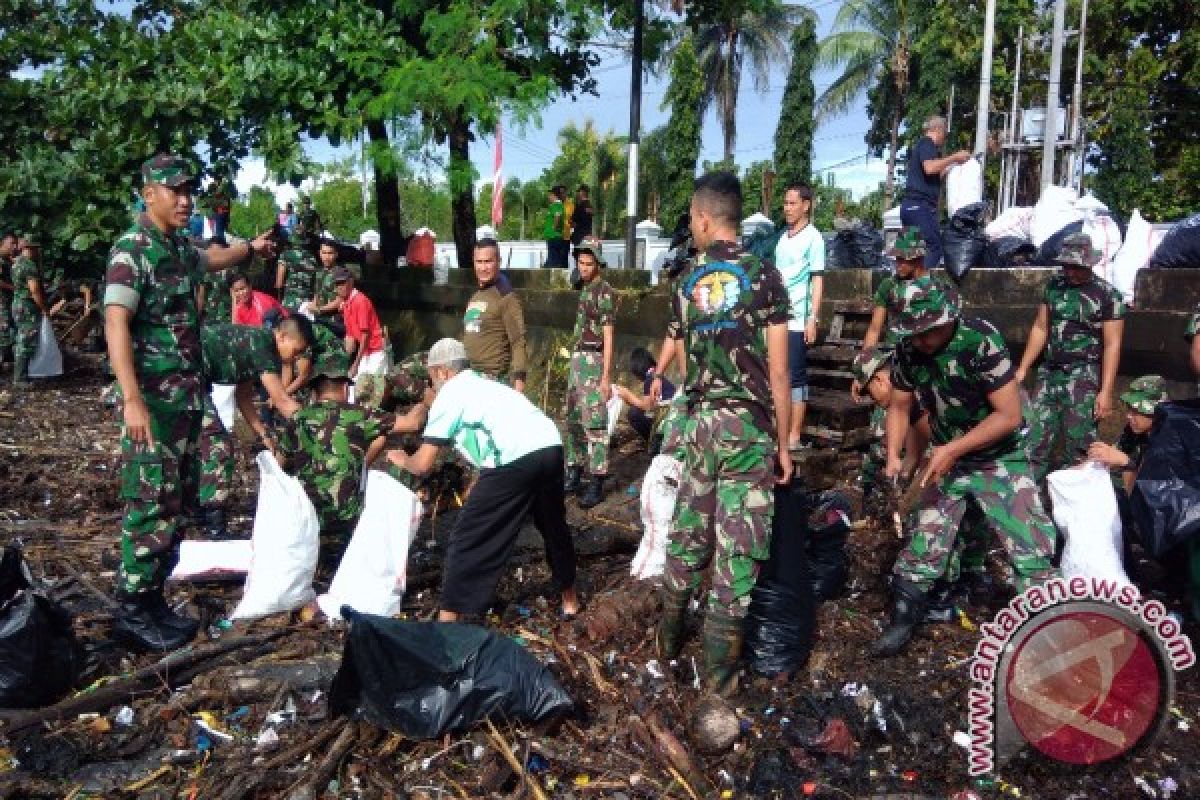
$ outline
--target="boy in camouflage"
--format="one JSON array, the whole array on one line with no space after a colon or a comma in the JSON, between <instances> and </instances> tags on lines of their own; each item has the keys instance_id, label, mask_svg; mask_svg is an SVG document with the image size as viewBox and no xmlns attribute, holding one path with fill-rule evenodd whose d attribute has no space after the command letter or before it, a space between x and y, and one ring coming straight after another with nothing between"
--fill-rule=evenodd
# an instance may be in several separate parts
<instances>
[{"instance_id":1,"label":"boy in camouflage","mask_svg":"<svg viewBox=\"0 0 1200 800\"><path fill-rule=\"evenodd\" d=\"M106 336L110 363L120 389L122 424L121 495L126 504L121 543L122 561L117 573L118 612L112 635L139 650L172 650L187 643L196 634L197 622L172 611L163 598L163 583L177 552L181 513L195 505L199 466L198 449L205 396L196 290L206 269L219 271L257 254L270 256L271 244L264 238L201 254L177 233L191 217L193 180L188 163L177 157L160 154L142 166L144 211L114 244L108 260L104 301Z\"/></svg>"},{"instance_id":2,"label":"boy in camouflage","mask_svg":"<svg viewBox=\"0 0 1200 800\"><path fill-rule=\"evenodd\" d=\"M924 615L928 591L945 572L968 504L977 504L992 531L1008 551L1019 591L1054 574L1049 561L1055 530L1042 507L1022 440L1021 402L1007 348L997 329L984 319L961 318L956 298L937 283L911 284L896 329L901 338L893 373L893 390L887 418L888 478L902 473L901 442L906 441L914 402L929 410L933 449L919 480L924 490L919 499L916 523L910 541L895 563L892 586L896 597L891 623L872 649L876 655L895 655L908 641Z\"/></svg>"},{"instance_id":3,"label":"boy in camouflage","mask_svg":"<svg viewBox=\"0 0 1200 800\"><path fill-rule=\"evenodd\" d=\"M1149 442L1156 406L1170 400L1165 380L1159 375L1146 375L1133 380L1119 399L1127 405L1126 425L1114 446L1098 441L1089 446L1087 458L1118 471L1119 480L1114 481L1116 489L1127 497L1132 492L1137 473Z\"/></svg>"},{"instance_id":4,"label":"boy in camouflage","mask_svg":"<svg viewBox=\"0 0 1200 800\"><path fill-rule=\"evenodd\" d=\"M574 250L582 285L573 337L574 345L570 363L567 392L565 452L568 466L564 489L568 494L581 490L585 460L591 479L579 502L580 508L589 509L601 503L608 467L608 424L607 403L612 394L611 378L615 308L615 294L612 288L599 274L603 265L600 241L588 236Z\"/></svg>"},{"instance_id":5,"label":"boy in camouflage","mask_svg":"<svg viewBox=\"0 0 1200 800\"><path fill-rule=\"evenodd\" d=\"M788 443L791 403L787 350L787 324L790 302L778 270L737 245L742 206L741 184L733 174L718 171L698 179L691 204L690 223L693 239L701 254L679 277L674 288L668 334L675 346L659 359L658 377L676 356L686 365L684 385L688 412L683 449L683 477L667 552L658 646L662 659L676 659L682 645L686 611L710 564L712 569L703 639L706 689L724 695L736 690L744 621L761 563L768 558L775 483L788 483L793 472ZM661 397L661 380L657 377L650 388L652 397Z\"/></svg>"},{"instance_id":6,"label":"boy in camouflage","mask_svg":"<svg viewBox=\"0 0 1200 800\"><path fill-rule=\"evenodd\" d=\"M15 329L13 385L17 388L26 388L31 385L28 379L28 362L36 351L41 320L48 312L48 303L43 288L40 269L37 262L39 246L32 236L25 236L20 240L18 247L20 254L13 262L11 275L13 288L12 315Z\"/></svg>"},{"instance_id":7,"label":"boy in camouflage","mask_svg":"<svg viewBox=\"0 0 1200 800\"><path fill-rule=\"evenodd\" d=\"M1063 270L1048 281L1016 375L1018 386L1045 349L1028 415L1030 457L1038 483L1052 470L1081 461L1096 438L1097 423L1111 413L1126 309L1120 292L1095 274L1092 269L1101 256L1093 251L1090 237L1083 233L1066 236L1055 263ZM1064 447L1062 457L1056 457L1056 444Z\"/></svg>"}]
</instances>

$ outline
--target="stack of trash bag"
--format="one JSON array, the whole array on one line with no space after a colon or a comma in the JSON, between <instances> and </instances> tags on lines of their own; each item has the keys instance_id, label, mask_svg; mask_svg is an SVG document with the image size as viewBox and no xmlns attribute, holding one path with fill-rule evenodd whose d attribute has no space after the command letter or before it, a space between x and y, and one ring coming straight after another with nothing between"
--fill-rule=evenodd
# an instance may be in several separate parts
<instances>
[{"instance_id":1,"label":"stack of trash bag","mask_svg":"<svg viewBox=\"0 0 1200 800\"><path fill-rule=\"evenodd\" d=\"M1170 553L1200 534L1200 398L1176 403L1163 403L1157 407L1149 444L1141 463L1131 500L1135 523L1144 546L1154 558L1161 561Z\"/></svg>"},{"instance_id":2,"label":"stack of trash bag","mask_svg":"<svg viewBox=\"0 0 1200 800\"><path fill-rule=\"evenodd\" d=\"M746 650L750 667L760 675L794 674L806 661L810 652L816 624L816 602L808 569L806 499L802 491L791 486L776 488L770 557L761 571L751 598L746 627Z\"/></svg>"},{"instance_id":3,"label":"stack of trash bag","mask_svg":"<svg viewBox=\"0 0 1200 800\"><path fill-rule=\"evenodd\" d=\"M1027 266L1036 264L1037 248L1027 239L1016 236L1005 236L997 239L992 239L988 241L983 258L984 266L994 268L1007 268Z\"/></svg>"},{"instance_id":4,"label":"stack of trash bag","mask_svg":"<svg viewBox=\"0 0 1200 800\"><path fill-rule=\"evenodd\" d=\"M842 592L848 575L847 538L850 528L851 501L844 491L829 490L809 496L807 502L808 510L808 535L806 539L806 549L813 593L819 602L835 598Z\"/></svg>"},{"instance_id":5,"label":"stack of trash bag","mask_svg":"<svg viewBox=\"0 0 1200 800\"><path fill-rule=\"evenodd\" d=\"M977 202L960 208L952 217L942 232L943 262L947 273L956 281L960 281L972 267L984 265L984 254L988 241L984 232L987 203Z\"/></svg>"},{"instance_id":6,"label":"stack of trash bag","mask_svg":"<svg viewBox=\"0 0 1200 800\"><path fill-rule=\"evenodd\" d=\"M1082 232L1089 236L1095 250L1102 257L1094 269L1098 276L1120 287L1114 273L1113 265L1123 243L1122 228L1105 204L1089 192L1080 198L1071 188L1052 186L1046 188L1034 207L1009 207L984 228L990 244L984 258L986 265L992 267L1044 266L1052 264L1057 257L1063 240L1070 234ZM1144 265L1144 259L1134 271Z\"/></svg>"},{"instance_id":7,"label":"stack of trash bag","mask_svg":"<svg viewBox=\"0 0 1200 800\"><path fill-rule=\"evenodd\" d=\"M1200 214L1196 214L1177 223L1169 229L1149 259L1149 266L1155 268L1200 268Z\"/></svg>"},{"instance_id":8,"label":"stack of trash bag","mask_svg":"<svg viewBox=\"0 0 1200 800\"><path fill-rule=\"evenodd\" d=\"M826 267L832 269L877 269L882 265L884 238L879 231L859 220L837 220L835 224L835 233L827 242Z\"/></svg>"},{"instance_id":9,"label":"stack of trash bag","mask_svg":"<svg viewBox=\"0 0 1200 800\"><path fill-rule=\"evenodd\" d=\"M1045 239L1038 249L1035 263L1039 265L1053 265L1060 254L1062 245L1066 237L1083 232L1083 221L1079 220L1068 224Z\"/></svg>"},{"instance_id":10,"label":"stack of trash bag","mask_svg":"<svg viewBox=\"0 0 1200 800\"><path fill-rule=\"evenodd\" d=\"M9 544L0 559L0 708L34 708L46 706L58 700L72 688L82 666L82 652L74 635L70 618L64 609L35 586L19 547Z\"/></svg>"}]
</instances>

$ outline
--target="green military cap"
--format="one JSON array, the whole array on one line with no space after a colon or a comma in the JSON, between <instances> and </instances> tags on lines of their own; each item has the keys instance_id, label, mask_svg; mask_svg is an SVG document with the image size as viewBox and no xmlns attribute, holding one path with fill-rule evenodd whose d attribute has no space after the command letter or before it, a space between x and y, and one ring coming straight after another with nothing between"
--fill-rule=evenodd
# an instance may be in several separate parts
<instances>
[{"instance_id":1,"label":"green military cap","mask_svg":"<svg viewBox=\"0 0 1200 800\"><path fill-rule=\"evenodd\" d=\"M1170 400L1164 378L1158 375L1146 375L1138 378L1131 382L1126 392L1121 395L1120 399L1136 412L1147 416L1153 416L1157 405Z\"/></svg>"},{"instance_id":2,"label":"green military cap","mask_svg":"<svg viewBox=\"0 0 1200 800\"><path fill-rule=\"evenodd\" d=\"M370 408L379 409L382 405L387 387L387 376L375 374L363 374L358 376L355 385L355 402L359 405Z\"/></svg>"},{"instance_id":3,"label":"green military cap","mask_svg":"<svg viewBox=\"0 0 1200 800\"><path fill-rule=\"evenodd\" d=\"M599 265L604 266L606 262L604 260L601 240L593 236L588 236L583 239L580 244L575 247L574 252L574 256L577 260L582 253L589 253L593 255Z\"/></svg>"},{"instance_id":4,"label":"green military cap","mask_svg":"<svg viewBox=\"0 0 1200 800\"><path fill-rule=\"evenodd\" d=\"M1054 259L1054 263L1061 266L1072 266L1090 268L1101 260L1101 255L1093 249L1092 240L1087 234L1076 233L1065 237L1060 246L1058 254Z\"/></svg>"},{"instance_id":5,"label":"green military cap","mask_svg":"<svg viewBox=\"0 0 1200 800\"><path fill-rule=\"evenodd\" d=\"M867 384L878 370L885 366L890 366L894 352L892 348L884 346L876 346L859 352L855 357L851 367L851 371L855 379L862 385Z\"/></svg>"},{"instance_id":6,"label":"green military cap","mask_svg":"<svg viewBox=\"0 0 1200 800\"><path fill-rule=\"evenodd\" d=\"M898 235L893 245L888 251L889 256L907 260L921 258L926 254L926 244L918 226L906 226Z\"/></svg>"},{"instance_id":7,"label":"green military cap","mask_svg":"<svg viewBox=\"0 0 1200 800\"><path fill-rule=\"evenodd\" d=\"M144 185L158 184L173 188L194 182L194 176L191 168L187 161L177 156L168 154L159 154L143 163L141 169Z\"/></svg>"},{"instance_id":8,"label":"green military cap","mask_svg":"<svg viewBox=\"0 0 1200 800\"><path fill-rule=\"evenodd\" d=\"M941 325L958 319L961 313L961 305L957 291L927 276L910 282L904 287L903 309L893 324L893 329L897 336L904 337L919 334Z\"/></svg>"},{"instance_id":9,"label":"green military cap","mask_svg":"<svg viewBox=\"0 0 1200 800\"><path fill-rule=\"evenodd\" d=\"M317 355L310 380L315 380L321 377L337 380L348 380L348 373L350 366L350 359L348 354L340 348L329 348Z\"/></svg>"}]
</instances>

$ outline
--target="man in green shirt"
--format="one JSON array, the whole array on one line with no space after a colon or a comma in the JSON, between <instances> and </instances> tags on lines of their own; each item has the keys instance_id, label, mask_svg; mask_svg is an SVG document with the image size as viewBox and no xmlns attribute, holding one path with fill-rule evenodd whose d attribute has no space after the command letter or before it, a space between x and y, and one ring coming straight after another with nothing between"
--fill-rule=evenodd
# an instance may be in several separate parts
<instances>
[{"instance_id":1,"label":"man in green shirt","mask_svg":"<svg viewBox=\"0 0 1200 800\"><path fill-rule=\"evenodd\" d=\"M564 186L556 185L549 191L549 206L544 217L543 235L547 248L547 256L544 266L548 268L567 268L570 243L564 236L566 211L565 207L566 191Z\"/></svg>"}]
</instances>

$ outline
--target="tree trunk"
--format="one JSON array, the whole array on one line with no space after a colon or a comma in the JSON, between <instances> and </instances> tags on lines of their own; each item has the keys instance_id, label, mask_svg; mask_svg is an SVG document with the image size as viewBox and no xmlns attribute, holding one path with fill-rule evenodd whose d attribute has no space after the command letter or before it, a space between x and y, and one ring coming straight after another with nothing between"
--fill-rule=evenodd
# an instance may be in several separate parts
<instances>
[{"instance_id":1,"label":"tree trunk","mask_svg":"<svg viewBox=\"0 0 1200 800\"><path fill-rule=\"evenodd\" d=\"M728 95L722 109L722 123L724 143L724 161L733 163L736 138L736 116L737 96L740 72L737 67L738 30L734 27L729 33L727 39L726 60L726 84L725 89Z\"/></svg>"},{"instance_id":2,"label":"tree trunk","mask_svg":"<svg viewBox=\"0 0 1200 800\"><path fill-rule=\"evenodd\" d=\"M470 137L469 122L457 116L451 120L449 132L450 168L451 175L462 175L462 185L452 187L452 226L459 268L470 269L474 265L472 257L476 225L473 182L470 178L469 141Z\"/></svg>"},{"instance_id":3,"label":"tree trunk","mask_svg":"<svg viewBox=\"0 0 1200 800\"><path fill-rule=\"evenodd\" d=\"M397 258L404 252L404 239L402 229L402 210L399 190L398 175L394 173L389 174L374 165L375 190L382 262L385 270L395 267ZM367 131L373 143L388 144L388 135L384 122L379 120L367 121Z\"/></svg>"},{"instance_id":4,"label":"tree trunk","mask_svg":"<svg viewBox=\"0 0 1200 800\"><path fill-rule=\"evenodd\" d=\"M884 211L891 209L894 192L895 171L898 143L898 130L900 122L900 113L898 107L893 110L890 128L890 143L884 191Z\"/></svg>"}]
</instances>

